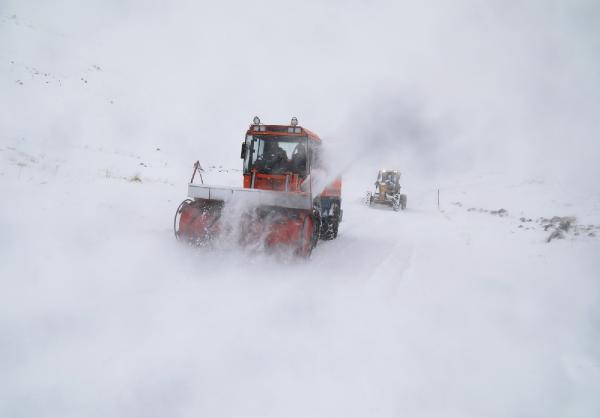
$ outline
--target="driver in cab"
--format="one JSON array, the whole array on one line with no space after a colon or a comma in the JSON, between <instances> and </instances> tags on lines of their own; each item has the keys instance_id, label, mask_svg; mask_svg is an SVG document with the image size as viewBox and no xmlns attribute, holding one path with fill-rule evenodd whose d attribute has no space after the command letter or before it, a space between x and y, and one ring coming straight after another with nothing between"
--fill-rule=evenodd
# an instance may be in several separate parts
<instances>
[{"instance_id":1,"label":"driver in cab","mask_svg":"<svg viewBox=\"0 0 600 418\"><path fill-rule=\"evenodd\" d=\"M267 140L264 144L264 149L262 154L262 158L259 159L260 167L265 170L276 172L286 170L288 165L288 161L287 152L278 145L277 141L273 141Z\"/></svg>"}]
</instances>

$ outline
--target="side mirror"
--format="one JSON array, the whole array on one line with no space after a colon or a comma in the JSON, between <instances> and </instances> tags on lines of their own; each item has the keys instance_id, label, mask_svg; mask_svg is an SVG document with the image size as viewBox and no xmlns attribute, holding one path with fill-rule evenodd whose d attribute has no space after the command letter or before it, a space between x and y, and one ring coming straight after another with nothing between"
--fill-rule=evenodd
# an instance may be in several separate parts
<instances>
[{"instance_id":1,"label":"side mirror","mask_svg":"<svg viewBox=\"0 0 600 418\"><path fill-rule=\"evenodd\" d=\"M245 159L247 151L247 146L246 142L243 142L241 148L241 159Z\"/></svg>"}]
</instances>

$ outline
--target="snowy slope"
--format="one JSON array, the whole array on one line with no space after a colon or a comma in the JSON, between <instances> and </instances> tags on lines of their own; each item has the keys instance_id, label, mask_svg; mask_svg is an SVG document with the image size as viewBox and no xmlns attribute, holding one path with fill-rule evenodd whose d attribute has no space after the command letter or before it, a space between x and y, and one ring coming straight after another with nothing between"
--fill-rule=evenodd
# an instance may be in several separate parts
<instances>
[{"instance_id":1,"label":"snowy slope","mask_svg":"<svg viewBox=\"0 0 600 418\"><path fill-rule=\"evenodd\" d=\"M172 8L132 1L110 7L101 2L63 2L55 7L12 1L0 19L0 262L0 416L14 417L267 417L596 417L600 411L600 283L600 190L596 184L598 152L592 115L599 102L588 87L595 82L584 63L595 62L584 41L573 49L568 16L580 16L579 9L503 9L498 6L393 5L308 4L294 16L311 27L293 26L283 5L238 5L235 14L227 7L184 4ZM293 114L331 145L332 163L344 173L344 218L337 241L320 242L308 261L229 246L215 250L189 248L174 241L171 223L176 206L184 199L194 160L202 161L207 183L240 185L239 143L253 115L283 123ZM401 213L366 206L360 201L383 165L402 168L409 209ZM262 51L281 51L281 60L295 60L300 52L317 64L280 68L251 60ZM544 52L547 25L556 28L548 55L529 55L530 49ZM256 27L251 19L265 18L265 9L272 20L286 23ZM529 32L531 14L539 17L539 34ZM403 98L378 97L383 92L400 90ZM505 64L505 51L513 52L516 68ZM577 58L556 65L553 54ZM557 104L585 102L585 107L560 108ZM526 33L529 47L517 48Z\"/></svg>"}]
</instances>

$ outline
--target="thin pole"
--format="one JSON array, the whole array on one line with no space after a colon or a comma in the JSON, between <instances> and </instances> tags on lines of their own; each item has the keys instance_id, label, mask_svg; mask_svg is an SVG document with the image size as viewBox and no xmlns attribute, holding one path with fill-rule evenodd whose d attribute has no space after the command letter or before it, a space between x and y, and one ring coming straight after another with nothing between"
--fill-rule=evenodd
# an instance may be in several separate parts
<instances>
[{"instance_id":1,"label":"thin pole","mask_svg":"<svg viewBox=\"0 0 600 418\"><path fill-rule=\"evenodd\" d=\"M441 190L437 189L437 205L439 211L440 208L440 191Z\"/></svg>"},{"instance_id":2,"label":"thin pole","mask_svg":"<svg viewBox=\"0 0 600 418\"><path fill-rule=\"evenodd\" d=\"M196 161L194 164L194 170L191 178L190 183L193 183L195 175L198 169L199 165L199 161Z\"/></svg>"}]
</instances>

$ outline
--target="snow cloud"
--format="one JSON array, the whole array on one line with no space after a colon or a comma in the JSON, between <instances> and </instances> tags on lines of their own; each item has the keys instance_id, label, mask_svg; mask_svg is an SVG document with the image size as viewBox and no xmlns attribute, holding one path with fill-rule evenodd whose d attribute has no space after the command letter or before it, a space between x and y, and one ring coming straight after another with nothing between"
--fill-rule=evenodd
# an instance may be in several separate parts
<instances>
[{"instance_id":1,"label":"snow cloud","mask_svg":"<svg viewBox=\"0 0 600 418\"><path fill-rule=\"evenodd\" d=\"M285 122L294 114L301 123L327 137L358 137L352 148L359 153L364 143L382 141L381 130L389 131L387 147L416 126L422 134L411 142L410 156L422 166L461 170L483 167L533 175L550 172L582 179L597 175L599 148L597 115L600 108L600 88L597 17L600 13L597 2L486 2L465 1L449 4L437 1L420 2L278 2L268 1L207 3L183 2L167 6L157 2L5 2L2 29L3 58L24 66L36 61L40 71L50 72L62 81L62 96L42 90L15 85L15 80L5 80L10 94L4 96L3 123L23 129L24 119L39 118L41 132L54 131L57 141L70 137L92 141L173 142L186 154L233 165L242 131L256 113L265 121ZM398 151L398 165L411 166L404 157L408 150ZM430 132L436 132L438 140L431 139ZM102 71L91 71L96 64Z\"/></svg>"}]
</instances>

